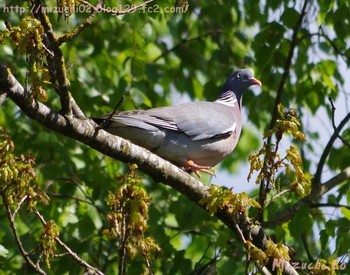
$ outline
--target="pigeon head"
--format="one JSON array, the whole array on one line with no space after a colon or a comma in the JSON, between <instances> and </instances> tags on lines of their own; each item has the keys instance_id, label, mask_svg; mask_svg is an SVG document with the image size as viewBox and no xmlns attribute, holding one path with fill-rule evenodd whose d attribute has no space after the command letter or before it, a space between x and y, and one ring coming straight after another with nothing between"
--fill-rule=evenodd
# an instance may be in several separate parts
<instances>
[{"instance_id":1,"label":"pigeon head","mask_svg":"<svg viewBox=\"0 0 350 275\"><path fill-rule=\"evenodd\" d=\"M248 69L242 69L234 72L230 75L226 81L218 98L217 101L224 104L229 105L235 106L235 102L239 101L238 102L240 108L241 107L242 93L251 86L256 85L261 86L261 82L259 80L255 79L252 71Z\"/></svg>"},{"instance_id":2,"label":"pigeon head","mask_svg":"<svg viewBox=\"0 0 350 275\"><path fill-rule=\"evenodd\" d=\"M223 88L223 92L230 90L236 93L241 93L245 90L252 86L256 85L261 86L261 82L259 80L255 79L252 71L248 69L243 69L234 72L229 76L225 83Z\"/></svg>"}]
</instances>

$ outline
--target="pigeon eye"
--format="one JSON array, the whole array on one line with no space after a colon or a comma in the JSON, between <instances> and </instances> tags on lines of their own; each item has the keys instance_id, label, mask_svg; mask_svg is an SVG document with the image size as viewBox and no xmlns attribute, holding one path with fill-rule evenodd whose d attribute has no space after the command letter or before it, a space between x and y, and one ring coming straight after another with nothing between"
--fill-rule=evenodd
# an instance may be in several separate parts
<instances>
[{"instance_id":1,"label":"pigeon eye","mask_svg":"<svg viewBox=\"0 0 350 275\"><path fill-rule=\"evenodd\" d=\"M237 76L237 78L241 78L242 74L240 73L238 73Z\"/></svg>"}]
</instances>

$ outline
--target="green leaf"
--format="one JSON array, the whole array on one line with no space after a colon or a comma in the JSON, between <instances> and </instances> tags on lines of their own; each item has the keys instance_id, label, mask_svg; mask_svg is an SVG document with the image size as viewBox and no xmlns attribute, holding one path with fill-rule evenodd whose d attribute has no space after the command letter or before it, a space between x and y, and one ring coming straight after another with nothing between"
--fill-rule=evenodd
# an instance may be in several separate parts
<instances>
[{"instance_id":1,"label":"green leaf","mask_svg":"<svg viewBox=\"0 0 350 275\"><path fill-rule=\"evenodd\" d=\"M296 25L300 16L300 14L293 8L286 8L283 13L281 18L283 23L288 27L290 28L294 28Z\"/></svg>"},{"instance_id":2,"label":"green leaf","mask_svg":"<svg viewBox=\"0 0 350 275\"><path fill-rule=\"evenodd\" d=\"M313 219L310 214L310 210L309 208L305 206L306 207L302 207L298 210L289 224L288 227L291 233L294 237L297 237L301 235L299 234L306 234L312 231L313 221Z\"/></svg>"},{"instance_id":3,"label":"green leaf","mask_svg":"<svg viewBox=\"0 0 350 275\"><path fill-rule=\"evenodd\" d=\"M341 212L344 216L345 217L349 220L350 220L350 210L344 207L341 207Z\"/></svg>"},{"instance_id":4,"label":"green leaf","mask_svg":"<svg viewBox=\"0 0 350 275\"><path fill-rule=\"evenodd\" d=\"M330 221L326 222L325 226L325 230L328 235L329 236L334 237L335 235L335 230L337 226L337 225L336 221L332 220L328 220Z\"/></svg>"}]
</instances>

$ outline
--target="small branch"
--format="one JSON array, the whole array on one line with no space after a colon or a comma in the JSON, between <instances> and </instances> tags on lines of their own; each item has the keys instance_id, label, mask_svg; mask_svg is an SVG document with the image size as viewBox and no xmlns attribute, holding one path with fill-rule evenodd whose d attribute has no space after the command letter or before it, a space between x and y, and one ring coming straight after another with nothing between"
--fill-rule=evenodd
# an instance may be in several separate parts
<instances>
[{"instance_id":1,"label":"small branch","mask_svg":"<svg viewBox=\"0 0 350 275\"><path fill-rule=\"evenodd\" d=\"M80 199L80 198L73 196L65 194L53 193L47 192L46 194L51 197L62 198L67 198L75 201L80 202L93 206L96 210L104 215L106 214L103 209L102 207L97 206L92 202L89 200Z\"/></svg>"},{"instance_id":2,"label":"small branch","mask_svg":"<svg viewBox=\"0 0 350 275\"><path fill-rule=\"evenodd\" d=\"M62 45L63 43L71 41L77 37L80 33L93 23L95 16L96 18L97 11L94 9L93 8L90 14L78 27L67 33L57 38L57 41L56 41L58 45ZM99 0L97 5L101 5L103 1ZM86 1L80 1L85 4Z\"/></svg>"},{"instance_id":3,"label":"small branch","mask_svg":"<svg viewBox=\"0 0 350 275\"><path fill-rule=\"evenodd\" d=\"M14 223L15 218L15 214L14 216L11 212L10 206L5 203L5 199L4 197L2 198L5 206L7 217L9 221L11 229L15 238L15 240L20 251L20 252L22 255L27 264L32 267L35 271L39 273L39 274L46 275L46 273L39 265L34 263L29 256L29 254L24 248L21 242L19 235L18 235L16 227Z\"/></svg>"},{"instance_id":4,"label":"small branch","mask_svg":"<svg viewBox=\"0 0 350 275\"><path fill-rule=\"evenodd\" d=\"M156 62L160 59L164 57L170 53L177 50L177 49L186 44L188 44L194 41L199 40L205 37L213 35L217 35L216 34L221 32L221 29L215 29L211 31L198 36L188 39L184 39L180 42L174 46L172 48L168 49L157 57L152 61L150 62L151 64Z\"/></svg>"},{"instance_id":5,"label":"small branch","mask_svg":"<svg viewBox=\"0 0 350 275\"><path fill-rule=\"evenodd\" d=\"M335 141L338 138L339 134L344 126L350 121L350 113L348 113L345 117L340 123L334 130L334 132L330 138L321 156L314 176L312 186L312 190L317 190L319 187L321 180L322 171L328 157Z\"/></svg>"},{"instance_id":6,"label":"small branch","mask_svg":"<svg viewBox=\"0 0 350 275\"><path fill-rule=\"evenodd\" d=\"M105 274L96 268L90 265L82 259L74 252L58 237L56 237L55 240L58 244L66 250L68 254L74 258L78 263L89 270L90 270L100 275L104 275ZM47 222L46 221L42 215L35 209L33 212L39 219L41 223L45 226Z\"/></svg>"},{"instance_id":7,"label":"small branch","mask_svg":"<svg viewBox=\"0 0 350 275\"><path fill-rule=\"evenodd\" d=\"M335 176L323 184L320 185L318 189L313 190L310 194L299 201L295 204L289 207L283 212L279 214L272 220L265 224L269 226L275 226L276 224L280 224L285 222L291 219L294 214L304 205L309 205L310 207L315 204L311 203L318 199L331 190L346 181L350 179L350 166L339 174Z\"/></svg>"},{"instance_id":8,"label":"small branch","mask_svg":"<svg viewBox=\"0 0 350 275\"><path fill-rule=\"evenodd\" d=\"M234 221L236 231L241 240L243 244L246 244L246 240L243 233L241 229L237 223L237 222Z\"/></svg>"},{"instance_id":9,"label":"small branch","mask_svg":"<svg viewBox=\"0 0 350 275\"><path fill-rule=\"evenodd\" d=\"M211 272L211 268L214 267L218 260L221 254L221 251L216 252L214 256L210 261L203 265L204 266L199 267L199 265L205 257L206 254L208 250L212 244L209 244L206 248L201 258L196 264L192 273L190 274L213 274L213 272ZM215 272L214 274L216 274Z\"/></svg>"},{"instance_id":10,"label":"small branch","mask_svg":"<svg viewBox=\"0 0 350 275\"><path fill-rule=\"evenodd\" d=\"M311 204L310 207L313 208L325 207L340 208L345 208L349 210L350 210L350 206L341 204L327 203L314 203L316 204Z\"/></svg>"},{"instance_id":11,"label":"small branch","mask_svg":"<svg viewBox=\"0 0 350 275\"><path fill-rule=\"evenodd\" d=\"M329 99L331 106L332 110L332 114L331 119L332 117L332 125L334 132L335 133L336 133L338 138L342 141L344 145L348 147L350 150L350 143L345 140L340 134L338 130L337 132L337 128L335 124L335 112L336 108L335 108L333 100L329 97L328 99Z\"/></svg>"},{"instance_id":12,"label":"small branch","mask_svg":"<svg viewBox=\"0 0 350 275\"><path fill-rule=\"evenodd\" d=\"M320 186L318 194L318 198L331 190L340 184L349 179L350 179L350 167L348 167L345 169L339 174L335 176Z\"/></svg>"},{"instance_id":13,"label":"small branch","mask_svg":"<svg viewBox=\"0 0 350 275\"><path fill-rule=\"evenodd\" d=\"M12 215L14 219L20 209L23 203L27 198L29 196L25 195L19 202L17 207L13 213Z\"/></svg>"},{"instance_id":14,"label":"small branch","mask_svg":"<svg viewBox=\"0 0 350 275\"><path fill-rule=\"evenodd\" d=\"M322 26L320 28L321 33L320 35L326 39L334 50L336 54L337 54L342 57L344 61L348 64L350 63L350 56L349 56L344 52L341 51L332 39L327 35L326 34Z\"/></svg>"},{"instance_id":15,"label":"small branch","mask_svg":"<svg viewBox=\"0 0 350 275\"><path fill-rule=\"evenodd\" d=\"M273 201L277 199L285 194L292 191L290 190L292 189L287 189L283 190L279 193L277 194L267 201L266 201L265 205L267 205Z\"/></svg>"},{"instance_id":16,"label":"small branch","mask_svg":"<svg viewBox=\"0 0 350 275\"><path fill-rule=\"evenodd\" d=\"M118 274L121 275L125 275L126 273L127 250L126 247L129 234L128 233L127 226L128 224L126 216L127 215L125 212L121 215L123 216L123 220L121 226L121 230L119 243L118 256L119 256L118 261ZM115 229L118 234L118 225L116 219L115 222Z\"/></svg>"}]
</instances>

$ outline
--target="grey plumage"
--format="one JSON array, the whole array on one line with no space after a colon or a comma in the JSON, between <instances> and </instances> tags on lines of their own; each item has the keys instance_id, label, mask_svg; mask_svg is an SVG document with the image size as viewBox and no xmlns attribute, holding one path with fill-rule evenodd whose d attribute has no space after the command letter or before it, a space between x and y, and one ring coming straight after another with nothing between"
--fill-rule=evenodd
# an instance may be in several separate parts
<instances>
[{"instance_id":1,"label":"grey plumage","mask_svg":"<svg viewBox=\"0 0 350 275\"><path fill-rule=\"evenodd\" d=\"M226 81L219 96L215 102L194 102L167 107L163 107L146 110L138 110L121 112L113 116L104 130L127 139L178 165L185 167L186 170L192 170L197 174L198 169L209 173L208 168L214 166L220 162L233 151L238 141L242 127L241 107L242 103L242 93L248 88L253 85L261 85L261 83L253 77L253 73L249 70L244 69L232 73ZM107 115L100 119L95 119L96 122L101 122L101 119L105 119L109 116Z\"/></svg>"}]
</instances>

